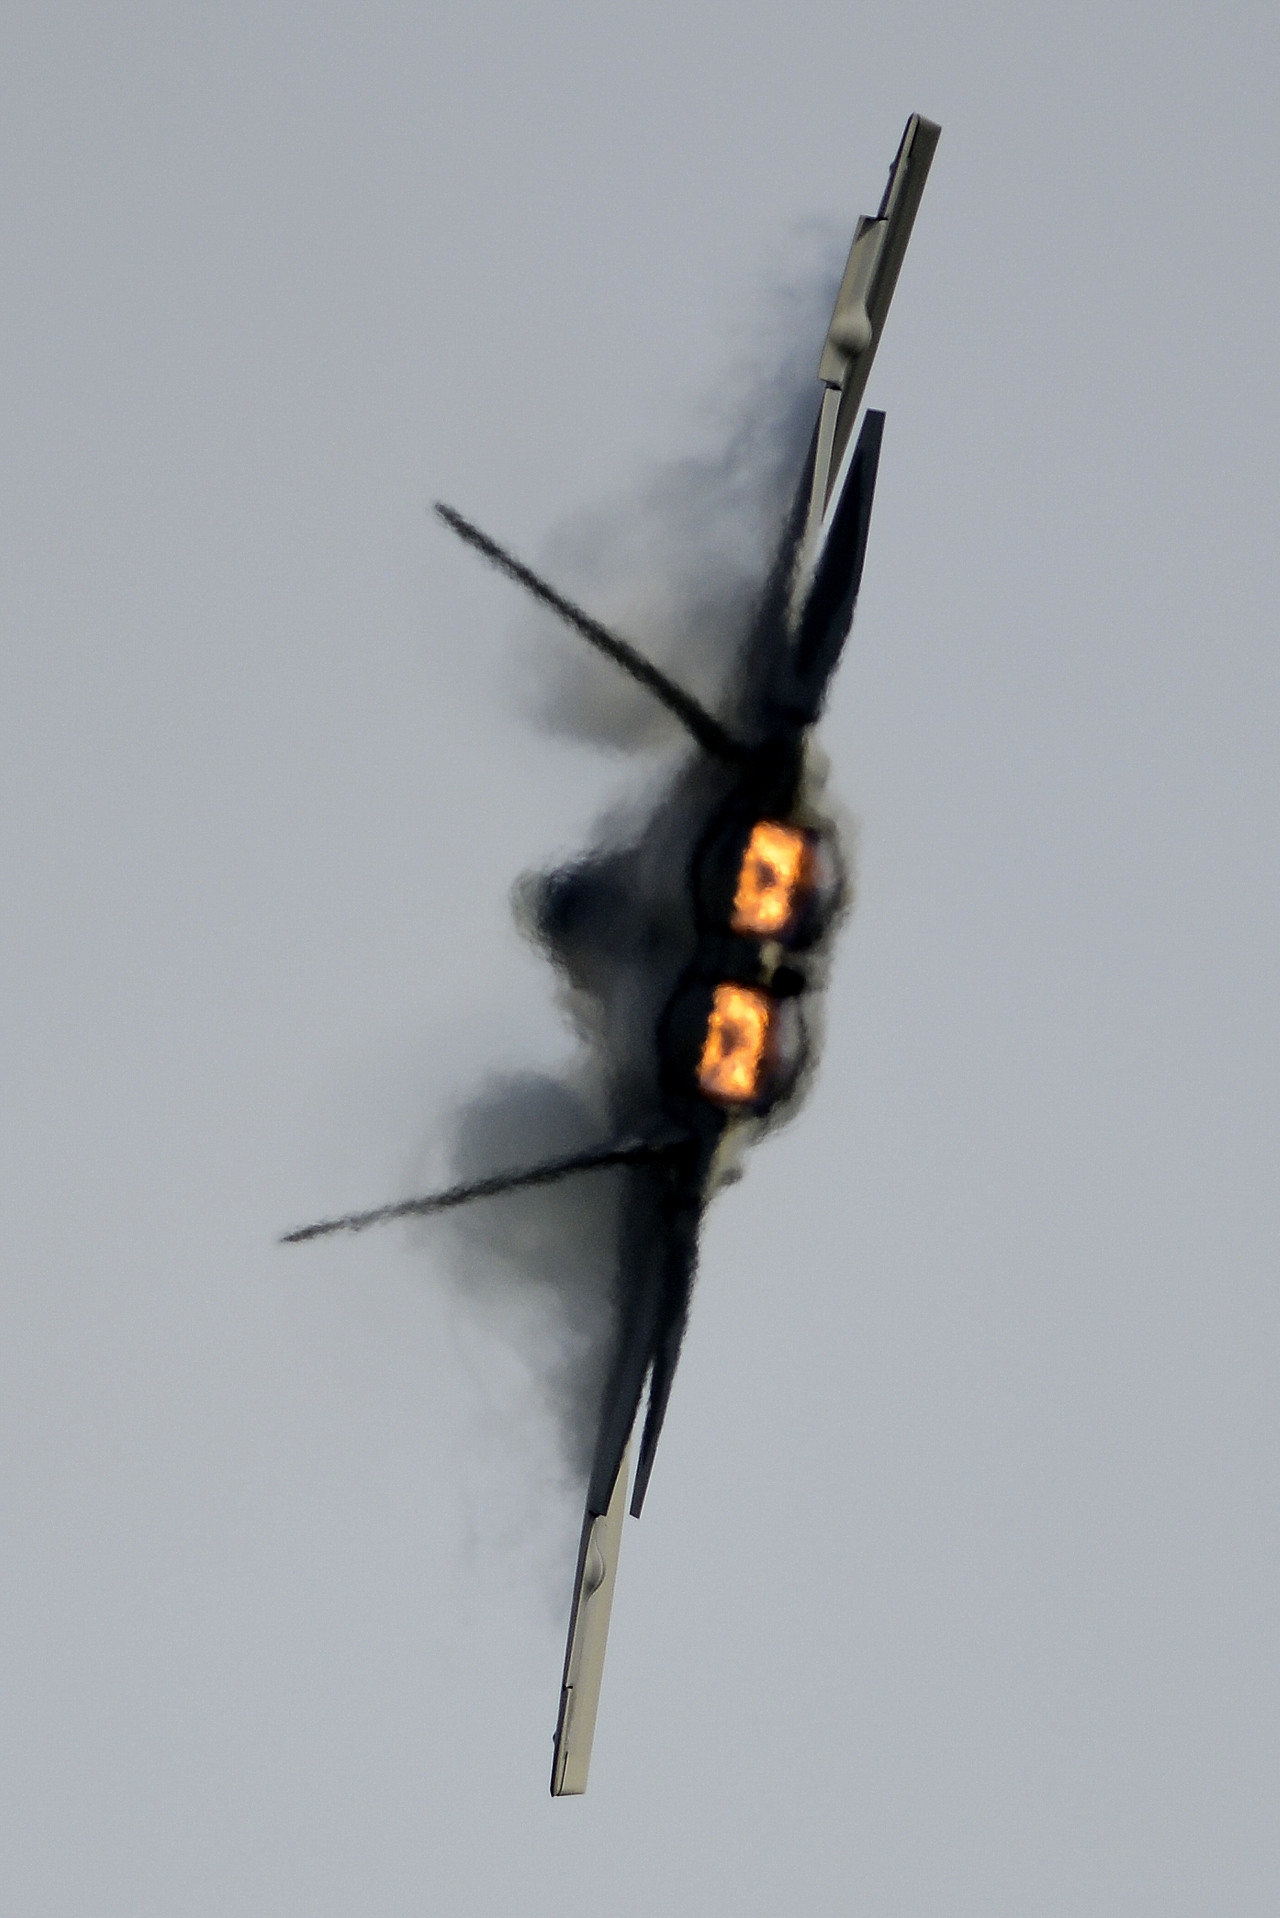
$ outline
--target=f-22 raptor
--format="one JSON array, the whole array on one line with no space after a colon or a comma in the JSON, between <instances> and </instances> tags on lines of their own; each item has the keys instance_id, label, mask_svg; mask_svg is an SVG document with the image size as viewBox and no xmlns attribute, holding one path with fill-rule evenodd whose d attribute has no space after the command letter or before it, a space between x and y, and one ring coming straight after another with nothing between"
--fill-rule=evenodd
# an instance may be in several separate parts
<instances>
[{"instance_id":1,"label":"f-22 raptor","mask_svg":"<svg viewBox=\"0 0 1280 1918\"><path fill-rule=\"evenodd\" d=\"M715 1192L738 1176L745 1148L796 1103L812 1060L812 1006L824 983L827 949L848 890L835 824L822 806L820 759L810 742L850 628L863 569L885 415L860 408L941 129L917 114L908 121L876 216L859 219L819 360L816 420L767 585L741 642L727 713L712 714L682 686L449 506L435 509L450 528L660 701L685 729L694 749L633 846L592 856L542 881L534 905L537 932L579 999L588 1003L608 1091L611 1131L594 1149L290 1232L290 1243L616 1167L626 1168L616 1256L617 1329L610 1372L601 1398L574 1585L551 1778L553 1796L580 1794L586 1787L625 1506L637 1517L645 1500L688 1314L703 1215Z\"/></svg>"}]
</instances>

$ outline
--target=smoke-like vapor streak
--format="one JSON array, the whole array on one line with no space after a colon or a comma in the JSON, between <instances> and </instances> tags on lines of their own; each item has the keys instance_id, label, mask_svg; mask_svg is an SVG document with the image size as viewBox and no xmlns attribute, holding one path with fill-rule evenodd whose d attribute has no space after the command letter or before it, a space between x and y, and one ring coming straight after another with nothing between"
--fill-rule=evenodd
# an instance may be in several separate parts
<instances>
[{"instance_id":1,"label":"smoke-like vapor streak","mask_svg":"<svg viewBox=\"0 0 1280 1918\"><path fill-rule=\"evenodd\" d=\"M438 1247L441 1233L456 1294L516 1361L554 1429L564 1481L576 1494L589 1468L600 1400L615 1344L618 1323L617 1250L625 1188L635 1169L619 1165L598 1169L588 1178L563 1180L499 1194L476 1205L456 1208L422 1228ZM609 1110L597 1083L582 1072L558 1078L535 1072L491 1080L456 1115L451 1156L455 1170L470 1180L497 1164L529 1163L551 1151L565 1159L582 1155L609 1129Z\"/></svg>"},{"instance_id":2,"label":"smoke-like vapor streak","mask_svg":"<svg viewBox=\"0 0 1280 1918\"><path fill-rule=\"evenodd\" d=\"M565 596L589 607L596 620L627 637L657 669L676 681L732 734L750 737L740 726L739 665L759 612L814 422L818 402L817 351L839 278L841 235L816 231L798 238L808 257L766 291L699 412L700 449L643 470L626 493L577 513L558 527L536 560ZM538 645L520 651L528 710L547 731L629 753L664 747L674 731L659 706L545 620L539 620Z\"/></svg>"}]
</instances>

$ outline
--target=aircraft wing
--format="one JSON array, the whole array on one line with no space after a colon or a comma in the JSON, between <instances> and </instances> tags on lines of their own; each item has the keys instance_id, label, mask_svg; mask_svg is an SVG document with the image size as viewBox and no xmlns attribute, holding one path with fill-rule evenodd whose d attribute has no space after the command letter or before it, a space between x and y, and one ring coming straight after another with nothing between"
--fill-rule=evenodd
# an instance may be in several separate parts
<instances>
[{"instance_id":1,"label":"aircraft wing","mask_svg":"<svg viewBox=\"0 0 1280 1918\"><path fill-rule=\"evenodd\" d=\"M615 1576L627 1501L631 1438L647 1382L648 1403L631 1503L632 1516L639 1516L678 1358L695 1270L702 1197L672 1182L659 1166L632 1171L621 1251L621 1321L614 1365L603 1395L596 1452L587 1494L564 1667L551 1782L552 1796L576 1795L586 1788Z\"/></svg>"},{"instance_id":2,"label":"aircraft wing","mask_svg":"<svg viewBox=\"0 0 1280 1918\"><path fill-rule=\"evenodd\" d=\"M857 414L878 346L941 129L916 113L908 119L877 216L859 218L820 362L819 377L824 386L805 535L807 545L817 544L836 507Z\"/></svg>"},{"instance_id":3,"label":"aircraft wing","mask_svg":"<svg viewBox=\"0 0 1280 1918\"><path fill-rule=\"evenodd\" d=\"M626 1506L629 1452L625 1449L606 1511L601 1514L586 1512L580 1545L553 1758L551 1790L552 1796L579 1795L586 1790L603 1670L609 1622Z\"/></svg>"}]
</instances>

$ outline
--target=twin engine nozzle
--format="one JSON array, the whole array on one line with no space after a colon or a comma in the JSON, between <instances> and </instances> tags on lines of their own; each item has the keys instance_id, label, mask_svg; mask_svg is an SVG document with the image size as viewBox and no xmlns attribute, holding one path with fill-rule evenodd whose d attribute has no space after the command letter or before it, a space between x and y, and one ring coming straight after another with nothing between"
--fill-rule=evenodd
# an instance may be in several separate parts
<instances>
[{"instance_id":1,"label":"twin engine nozzle","mask_svg":"<svg viewBox=\"0 0 1280 1918\"><path fill-rule=\"evenodd\" d=\"M724 1110L762 1115L792 1091L806 1058L807 1036L798 1001L810 982L802 958L826 933L844 896L844 874L833 831L827 823L744 816L736 811L711 834L696 867L695 886L702 928L697 958L683 978L665 1014L660 1037L667 1090L673 1109L686 1110L690 1095Z\"/></svg>"}]
</instances>

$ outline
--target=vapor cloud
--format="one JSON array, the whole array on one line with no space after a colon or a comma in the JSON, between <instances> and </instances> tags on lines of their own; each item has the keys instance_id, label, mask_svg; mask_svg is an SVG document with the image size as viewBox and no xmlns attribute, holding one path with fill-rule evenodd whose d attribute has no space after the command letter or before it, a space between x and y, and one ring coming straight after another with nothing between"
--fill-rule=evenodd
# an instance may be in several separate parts
<instances>
[{"instance_id":1,"label":"vapor cloud","mask_svg":"<svg viewBox=\"0 0 1280 1918\"><path fill-rule=\"evenodd\" d=\"M546 575L683 684L711 712L723 711L726 681L762 592L813 423L817 398L817 351L833 302L843 260L839 235L808 232L792 242L808 259L761 294L750 332L731 342L721 382L700 412L702 449L649 469L623 494L570 518L552 533L537 560ZM550 614L523 606L518 615L525 710L544 729L629 753L659 746L678 737L674 723L653 700L573 639Z\"/></svg>"}]
</instances>

